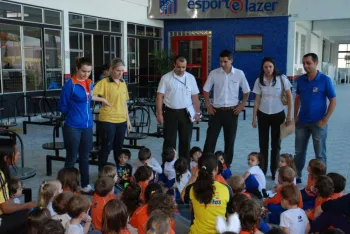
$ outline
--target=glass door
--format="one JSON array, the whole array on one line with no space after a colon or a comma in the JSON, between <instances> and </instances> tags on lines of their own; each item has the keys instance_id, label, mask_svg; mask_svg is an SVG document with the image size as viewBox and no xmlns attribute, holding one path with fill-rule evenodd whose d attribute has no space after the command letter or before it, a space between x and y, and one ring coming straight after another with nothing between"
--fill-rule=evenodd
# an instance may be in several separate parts
<instances>
[{"instance_id":1,"label":"glass door","mask_svg":"<svg viewBox=\"0 0 350 234\"><path fill-rule=\"evenodd\" d=\"M172 50L174 54L184 56L187 60L187 71L195 76L199 87L202 88L207 78L208 72L208 52L207 48L208 44L208 40L207 36L175 36L171 38L172 42Z\"/></svg>"},{"instance_id":2,"label":"glass door","mask_svg":"<svg viewBox=\"0 0 350 234\"><path fill-rule=\"evenodd\" d=\"M138 51L139 46L139 42L137 38L128 38L128 57L127 55L128 63L128 70L129 80L129 84L135 84L139 83L139 76L138 78L139 72L139 49Z\"/></svg>"}]
</instances>

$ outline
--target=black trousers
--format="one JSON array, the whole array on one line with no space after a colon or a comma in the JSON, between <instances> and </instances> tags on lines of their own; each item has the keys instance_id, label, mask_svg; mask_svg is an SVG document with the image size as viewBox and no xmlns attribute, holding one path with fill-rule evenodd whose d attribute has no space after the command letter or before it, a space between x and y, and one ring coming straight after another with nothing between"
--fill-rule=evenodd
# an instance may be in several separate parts
<instances>
[{"instance_id":1,"label":"black trousers","mask_svg":"<svg viewBox=\"0 0 350 234\"><path fill-rule=\"evenodd\" d=\"M10 234L14 233L19 234L26 234L27 230L28 210L21 210L23 211L18 211L10 214L6 214L0 215L1 220L0 231L1 234Z\"/></svg>"},{"instance_id":2,"label":"black trousers","mask_svg":"<svg viewBox=\"0 0 350 234\"><path fill-rule=\"evenodd\" d=\"M188 115L186 109L182 109L176 110L165 107L165 112L163 113L164 121L163 136L164 134L163 150L169 147L176 149L177 133L179 136L179 146L178 153L179 157L184 157L187 159L189 159L190 144L192 136L192 132L193 124L190 120Z\"/></svg>"},{"instance_id":3,"label":"black trousers","mask_svg":"<svg viewBox=\"0 0 350 234\"><path fill-rule=\"evenodd\" d=\"M224 148L225 156L225 162L227 165L231 165L234 154L234 145L236 136L238 120L238 115L234 114L234 110L224 110L216 109L216 113L214 115L210 115L210 119L209 119L206 139L204 147L204 153L214 153L215 151L217 140L221 130L223 127L225 144Z\"/></svg>"},{"instance_id":4,"label":"black trousers","mask_svg":"<svg viewBox=\"0 0 350 234\"><path fill-rule=\"evenodd\" d=\"M269 140L270 130L271 128L271 161L270 168L272 177L274 177L277 169L280 151L280 146L281 142L280 137L280 126L285 120L285 112L283 111L279 113L273 114L266 114L260 111L259 110L257 114L258 122L259 142L260 152L263 156L263 162L260 162L260 166L265 175L267 173L268 163Z\"/></svg>"}]
</instances>

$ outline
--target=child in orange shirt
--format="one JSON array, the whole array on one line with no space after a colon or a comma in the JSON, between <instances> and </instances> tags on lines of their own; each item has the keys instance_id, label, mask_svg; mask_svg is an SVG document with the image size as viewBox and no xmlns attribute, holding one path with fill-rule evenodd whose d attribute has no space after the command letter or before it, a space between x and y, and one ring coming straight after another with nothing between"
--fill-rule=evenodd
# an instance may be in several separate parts
<instances>
[{"instance_id":1,"label":"child in orange shirt","mask_svg":"<svg viewBox=\"0 0 350 234\"><path fill-rule=\"evenodd\" d=\"M58 172L57 179L58 180L60 181L62 185L63 191L71 191L75 196L78 192L79 176L80 174L78 169L74 167L69 167L67 168L63 168Z\"/></svg>"},{"instance_id":2,"label":"child in orange shirt","mask_svg":"<svg viewBox=\"0 0 350 234\"><path fill-rule=\"evenodd\" d=\"M257 228L262 213L262 209L261 208L255 201L251 199L247 199L241 203L238 209L239 218L241 223L241 230L239 234L252 234L261 233Z\"/></svg>"},{"instance_id":3,"label":"child in orange shirt","mask_svg":"<svg viewBox=\"0 0 350 234\"><path fill-rule=\"evenodd\" d=\"M222 151L217 151L216 153L215 151L215 156L216 156L219 162L221 162L222 166L222 169L220 173L225 180L228 180L232 175L232 173L229 167L228 168L225 162L225 153Z\"/></svg>"},{"instance_id":4,"label":"child in orange shirt","mask_svg":"<svg viewBox=\"0 0 350 234\"><path fill-rule=\"evenodd\" d=\"M113 179L109 177L102 177L95 182L95 192L93 196L91 209L91 213L92 223L96 229L101 231L102 229L102 217L104 206L111 200L116 199L114 195L114 187L115 183Z\"/></svg>"},{"instance_id":5,"label":"child in orange shirt","mask_svg":"<svg viewBox=\"0 0 350 234\"><path fill-rule=\"evenodd\" d=\"M134 175L135 179L137 183L141 188L141 198L142 202L145 202L145 198L144 196L145 190L151 180L153 180L153 171L151 167L147 166L140 166L136 171Z\"/></svg>"},{"instance_id":6,"label":"child in orange shirt","mask_svg":"<svg viewBox=\"0 0 350 234\"><path fill-rule=\"evenodd\" d=\"M145 234L147 230L146 229L146 224L150 214L154 211L156 210L160 210L164 212L166 216L165 217L169 218L171 221L171 226L173 230L175 228L175 224L172 218L172 215L175 209L175 205L172 198L168 195L161 192L161 193L157 192L153 192L153 194L151 190L149 191L150 195L150 199L147 204L144 205L138 208L134 213L130 220L130 225L138 229L138 234ZM148 195L147 196L144 197L148 197ZM151 184L154 185L156 184ZM148 190L147 193L148 194Z\"/></svg>"},{"instance_id":7,"label":"child in orange shirt","mask_svg":"<svg viewBox=\"0 0 350 234\"><path fill-rule=\"evenodd\" d=\"M174 230L170 227L170 220L163 211L159 210L154 210L150 215L150 217L147 222L147 234L175 234Z\"/></svg>"},{"instance_id":8,"label":"child in orange shirt","mask_svg":"<svg viewBox=\"0 0 350 234\"><path fill-rule=\"evenodd\" d=\"M282 208L281 203L281 191L285 185L290 185L296 186L293 181L296 176L296 172L290 167L288 166L284 166L286 167L281 167L278 172L279 180L281 184L278 188L275 196L271 198L268 198L264 200L264 206L267 207L270 212L268 215L268 222L273 224L277 224L277 226L280 222L280 214L286 210ZM301 208L303 207L302 199L302 195L299 191L300 197L298 207Z\"/></svg>"},{"instance_id":9,"label":"child in orange shirt","mask_svg":"<svg viewBox=\"0 0 350 234\"><path fill-rule=\"evenodd\" d=\"M224 184L228 184L226 180L224 178L221 173L222 173L223 167L223 163L222 165L221 161L218 160L218 171L216 177L215 175L215 180Z\"/></svg>"},{"instance_id":10,"label":"child in orange shirt","mask_svg":"<svg viewBox=\"0 0 350 234\"><path fill-rule=\"evenodd\" d=\"M102 233L110 233L127 234L131 234L130 230L127 227L128 219L128 215L127 208L123 202L119 200L114 199L107 202L107 203L104 207L103 211L102 224Z\"/></svg>"},{"instance_id":11,"label":"child in orange shirt","mask_svg":"<svg viewBox=\"0 0 350 234\"><path fill-rule=\"evenodd\" d=\"M344 195L343 192L345 190L346 182L346 178L343 176L337 173L328 173L327 175L333 182L334 188L334 192L333 197L337 197L338 198L343 196Z\"/></svg>"},{"instance_id":12,"label":"child in orange shirt","mask_svg":"<svg viewBox=\"0 0 350 234\"><path fill-rule=\"evenodd\" d=\"M307 215L310 220L314 220L315 210L325 202L329 200L331 200L339 198L339 194L338 193L334 193L334 185L332 179L327 176L323 175L318 177L316 182L315 185L315 190L317 194L317 198L316 199L314 208L310 210L306 210Z\"/></svg>"},{"instance_id":13,"label":"child in orange shirt","mask_svg":"<svg viewBox=\"0 0 350 234\"><path fill-rule=\"evenodd\" d=\"M315 206L315 202L316 196L313 190L313 188L318 177L326 174L326 166L322 160L318 159L312 159L311 161L310 159L307 169L308 173L308 179L307 184L305 188L301 190L302 197L303 201L303 209L306 210L311 209Z\"/></svg>"}]
</instances>

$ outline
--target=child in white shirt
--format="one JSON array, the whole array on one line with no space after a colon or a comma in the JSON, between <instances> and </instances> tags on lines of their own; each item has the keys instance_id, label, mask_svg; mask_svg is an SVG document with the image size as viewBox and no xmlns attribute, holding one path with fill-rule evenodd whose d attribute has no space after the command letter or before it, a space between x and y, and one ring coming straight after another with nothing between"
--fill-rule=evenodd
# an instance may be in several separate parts
<instances>
[{"instance_id":1,"label":"child in white shirt","mask_svg":"<svg viewBox=\"0 0 350 234\"><path fill-rule=\"evenodd\" d=\"M23 183L20 179L13 177L9 180L8 184L8 188L10 197L13 201L14 203L19 204L21 203L19 199L19 198L22 194L23 188Z\"/></svg>"},{"instance_id":2,"label":"child in white shirt","mask_svg":"<svg viewBox=\"0 0 350 234\"><path fill-rule=\"evenodd\" d=\"M71 218L71 220L70 221L66 223L65 227L66 231L65 234L87 234L89 230L91 223L91 218L88 214L89 208L91 207L91 203L89 199L82 195L78 194L77 194L70 199L68 203L68 214ZM85 222L84 227L80 224L84 221Z\"/></svg>"},{"instance_id":3,"label":"child in white shirt","mask_svg":"<svg viewBox=\"0 0 350 234\"><path fill-rule=\"evenodd\" d=\"M300 191L295 185L292 184L288 185L284 185L281 191L281 205L283 209L288 209L281 214L280 225L286 234L292 234L296 233L301 234L307 234L310 230L310 226L308 218L304 210L298 208L299 201L300 197Z\"/></svg>"},{"instance_id":4,"label":"child in white shirt","mask_svg":"<svg viewBox=\"0 0 350 234\"><path fill-rule=\"evenodd\" d=\"M243 176L242 176L245 181L246 189L247 192L252 194L256 196L260 199L262 198L262 193L261 195L262 190L266 188L266 180L265 176L263 172L259 166L259 164L261 160L261 156L258 152L253 152L248 155L248 163L249 167L248 171L245 172Z\"/></svg>"},{"instance_id":5,"label":"child in white shirt","mask_svg":"<svg viewBox=\"0 0 350 234\"><path fill-rule=\"evenodd\" d=\"M55 211L56 215L52 216L52 219L60 221L63 227L65 227L67 222L69 222L71 219L67 212L68 210L68 204L69 200L73 197L73 193L70 191L64 191L56 196L53 201L52 204L53 210Z\"/></svg>"},{"instance_id":6,"label":"child in white shirt","mask_svg":"<svg viewBox=\"0 0 350 234\"><path fill-rule=\"evenodd\" d=\"M195 146L191 148L190 153L191 162L190 163L190 169L192 172L192 169L197 168L198 164L198 160L202 155L202 151L199 147Z\"/></svg>"},{"instance_id":7,"label":"child in white shirt","mask_svg":"<svg viewBox=\"0 0 350 234\"><path fill-rule=\"evenodd\" d=\"M177 158L177 154L175 149L171 147L169 147L164 150L162 154L162 157L164 161L163 170L164 171L160 176L160 181L162 181L163 182L165 187L169 189L170 188L174 186L176 174L174 167L175 162Z\"/></svg>"},{"instance_id":8,"label":"child in white shirt","mask_svg":"<svg viewBox=\"0 0 350 234\"><path fill-rule=\"evenodd\" d=\"M186 186L191 176L191 174L188 169L188 162L185 158L181 157L182 158L177 159L174 165L174 167L176 172L175 187L174 185L175 191L175 199L176 201L180 201L181 200L181 196L180 196L183 190Z\"/></svg>"},{"instance_id":9,"label":"child in white shirt","mask_svg":"<svg viewBox=\"0 0 350 234\"><path fill-rule=\"evenodd\" d=\"M133 165L133 175L139 167L143 166L147 166L151 167L154 172L158 174L161 174L163 171L161 166L156 159L152 157L152 154L149 148L144 147L142 148L141 148L138 154L138 158ZM157 182L156 180L155 182Z\"/></svg>"}]
</instances>

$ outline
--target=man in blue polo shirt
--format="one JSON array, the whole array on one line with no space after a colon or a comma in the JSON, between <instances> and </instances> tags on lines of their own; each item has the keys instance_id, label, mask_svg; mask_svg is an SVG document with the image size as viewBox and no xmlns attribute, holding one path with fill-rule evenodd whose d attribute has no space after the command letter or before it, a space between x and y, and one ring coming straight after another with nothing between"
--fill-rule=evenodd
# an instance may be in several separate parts
<instances>
[{"instance_id":1,"label":"man in blue polo shirt","mask_svg":"<svg viewBox=\"0 0 350 234\"><path fill-rule=\"evenodd\" d=\"M301 183L302 170L305 164L306 156L306 152L310 136L312 136L315 154L316 158L320 159L326 164L327 160L326 149L327 127L327 123L331 116L336 106L336 96L332 81L329 77L317 70L318 60L318 56L312 52L303 56L303 66L306 73L298 78L295 102L294 117L296 124L296 128L295 132L296 136L295 141L295 162L297 170L297 183ZM327 98L329 100L329 104L327 108Z\"/></svg>"}]
</instances>

